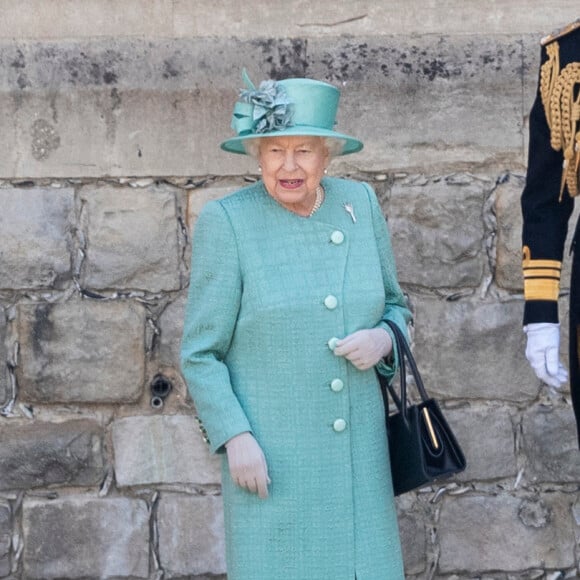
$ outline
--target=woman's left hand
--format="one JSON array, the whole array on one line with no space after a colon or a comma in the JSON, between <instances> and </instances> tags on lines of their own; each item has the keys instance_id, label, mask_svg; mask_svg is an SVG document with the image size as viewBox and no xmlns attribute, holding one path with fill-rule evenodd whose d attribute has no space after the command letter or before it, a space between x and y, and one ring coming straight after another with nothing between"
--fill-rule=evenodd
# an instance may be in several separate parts
<instances>
[{"instance_id":1,"label":"woman's left hand","mask_svg":"<svg viewBox=\"0 0 580 580\"><path fill-rule=\"evenodd\" d=\"M380 360L391 352L393 347L392 340L388 332L382 328L375 328L360 330L355 332L338 341L333 353L338 356L343 356L353 364L358 370L366 370L371 368L377 364Z\"/></svg>"}]
</instances>

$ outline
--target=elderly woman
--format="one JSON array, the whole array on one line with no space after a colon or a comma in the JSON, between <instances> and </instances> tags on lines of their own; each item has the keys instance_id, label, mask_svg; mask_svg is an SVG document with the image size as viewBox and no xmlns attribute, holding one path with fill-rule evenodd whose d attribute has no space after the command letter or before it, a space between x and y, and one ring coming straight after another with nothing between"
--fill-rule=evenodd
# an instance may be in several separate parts
<instances>
[{"instance_id":1,"label":"elderly woman","mask_svg":"<svg viewBox=\"0 0 580 580\"><path fill-rule=\"evenodd\" d=\"M233 125L239 135L222 143L222 149L238 154L254 153L263 179L218 201L208 202L198 219L194 234L190 289L182 347L182 367L212 452L222 453L222 480L226 533L228 580L398 580L404 577L389 461L382 399L375 370L388 375L396 371L396 355L386 319L394 321L405 331L410 315L398 283L387 227L376 197L369 185L325 176L332 154L343 155L362 150L362 142L333 130L339 95L337 88L318 81L294 78L277 82L268 81L242 92L234 111Z\"/></svg>"}]
</instances>

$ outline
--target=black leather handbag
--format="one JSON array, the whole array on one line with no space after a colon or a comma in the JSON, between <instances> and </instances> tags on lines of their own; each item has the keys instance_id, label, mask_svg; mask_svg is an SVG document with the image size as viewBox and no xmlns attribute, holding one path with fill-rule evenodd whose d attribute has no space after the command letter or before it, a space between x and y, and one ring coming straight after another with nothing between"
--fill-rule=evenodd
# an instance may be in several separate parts
<instances>
[{"instance_id":1,"label":"black leather handbag","mask_svg":"<svg viewBox=\"0 0 580 580\"><path fill-rule=\"evenodd\" d=\"M464 455L436 400L428 396L413 356L402 332L394 322L387 321L395 336L395 345L399 358L400 397L386 378L377 372L384 400L392 476L395 495L399 495L428 484L451 476L465 469L466 463ZM412 372L421 400L419 404L409 404L407 398L406 363ZM397 408L393 414L389 413L388 395L389 393Z\"/></svg>"}]
</instances>

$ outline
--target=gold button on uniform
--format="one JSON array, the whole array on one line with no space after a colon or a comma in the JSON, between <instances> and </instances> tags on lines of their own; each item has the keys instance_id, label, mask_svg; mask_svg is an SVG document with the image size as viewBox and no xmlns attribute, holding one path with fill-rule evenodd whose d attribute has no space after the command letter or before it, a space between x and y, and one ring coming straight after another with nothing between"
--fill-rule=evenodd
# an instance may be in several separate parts
<instances>
[{"instance_id":1,"label":"gold button on uniform","mask_svg":"<svg viewBox=\"0 0 580 580\"><path fill-rule=\"evenodd\" d=\"M343 390L344 386L344 382L340 379L336 378L336 379L332 380L330 384L330 386L331 390L335 392L339 392Z\"/></svg>"},{"instance_id":2,"label":"gold button on uniform","mask_svg":"<svg viewBox=\"0 0 580 580\"><path fill-rule=\"evenodd\" d=\"M340 419L336 419L333 424L333 428L335 432L339 433L345 430L347 425L345 420L341 418Z\"/></svg>"},{"instance_id":3,"label":"gold button on uniform","mask_svg":"<svg viewBox=\"0 0 580 580\"><path fill-rule=\"evenodd\" d=\"M333 244L338 245L342 244L344 240L344 234L340 230L337 230L333 231L330 237L331 240Z\"/></svg>"},{"instance_id":4,"label":"gold button on uniform","mask_svg":"<svg viewBox=\"0 0 580 580\"><path fill-rule=\"evenodd\" d=\"M333 295L328 295L324 300L324 304L327 309L332 310L336 308L338 304L338 299Z\"/></svg>"}]
</instances>

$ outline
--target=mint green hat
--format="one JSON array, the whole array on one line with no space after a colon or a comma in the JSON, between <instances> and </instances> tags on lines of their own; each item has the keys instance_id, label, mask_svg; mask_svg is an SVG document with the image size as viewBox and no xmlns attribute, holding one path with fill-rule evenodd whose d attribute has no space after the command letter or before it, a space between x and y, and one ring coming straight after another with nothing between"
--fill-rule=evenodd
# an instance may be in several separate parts
<instances>
[{"instance_id":1,"label":"mint green hat","mask_svg":"<svg viewBox=\"0 0 580 580\"><path fill-rule=\"evenodd\" d=\"M263 81L257 90L248 77L244 69L243 76L247 89L242 91L234 109L231 126L238 135L221 143L221 148L226 151L241 154L247 154L244 142L253 139L275 136L319 136L344 140L343 150L338 154L343 155L358 152L363 148L363 143L355 138L334 131L335 121L340 93L336 87L323 82L305 78L293 78L277 81L269 80Z\"/></svg>"}]
</instances>

